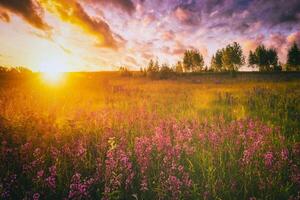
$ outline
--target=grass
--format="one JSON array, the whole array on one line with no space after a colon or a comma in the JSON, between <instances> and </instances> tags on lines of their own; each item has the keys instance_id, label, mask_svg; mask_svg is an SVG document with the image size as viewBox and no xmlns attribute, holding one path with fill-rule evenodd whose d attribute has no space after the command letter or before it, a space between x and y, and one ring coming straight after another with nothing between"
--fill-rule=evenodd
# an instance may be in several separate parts
<instances>
[{"instance_id":1,"label":"grass","mask_svg":"<svg viewBox=\"0 0 300 200\"><path fill-rule=\"evenodd\" d=\"M300 124L300 82L296 75L285 74L273 75L238 74L236 78L218 74L183 76L166 80L153 80L136 77L129 78L121 77L116 73L77 73L68 75L65 81L57 85L49 85L37 76L19 78L5 77L0 81L0 139L1 143L0 188L1 198L6 199L185 199L294 199L299 198L300 176L300 140L299 136Z\"/></svg>"}]
</instances>

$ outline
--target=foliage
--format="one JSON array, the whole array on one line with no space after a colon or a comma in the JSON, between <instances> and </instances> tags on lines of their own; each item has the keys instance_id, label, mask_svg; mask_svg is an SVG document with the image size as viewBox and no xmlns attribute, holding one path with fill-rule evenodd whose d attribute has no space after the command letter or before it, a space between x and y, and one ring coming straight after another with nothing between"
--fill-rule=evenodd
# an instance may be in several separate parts
<instances>
[{"instance_id":1,"label":"foliage","mask_svg":"<svg viewBox=\"0 0 300 200\"><path fill-rule=\"evenodd\" d=\"M151 59L149 62L148 66L146 70L147 74L147 76L152 78L157 76L159 72L159 65L158 61L155 62Z\"/></svg>"},{"instance_id":2,"label":"foliage","mask_svg":"<svg viewBox=\"0 0 300 200\"><path fill-rule=\"evenodd\" d=\"M288 51L287 62L287 70L300 70L300 50L295 42Z\"/></svg>"},{"instance_id":3,"label":"foliage","mask_svg":"<svg viewBox=\"0 0 300 200\"><path fill-rule=\"evenodd\" d=\"M257 59L255 54L253 54L255 53L250 50L248 60L249 66L254 67L254 65L258 64L257 63Z\"/></svg>"},{"instance_id":4,"label":"foliage","mask_svg":"<svg viewBox=\"0 0 300 200\"><path fill-rule=\"evenodd\" d=\"M214 55L213 56L211 60L211 69L214 71L218 72L223 71L222 60L223 50L217 50L216 54Z\"/></svg>"},{"instance_id":5,"label":"foliage","mask_svg":"<svg viewBox=\"0 0 300 200\"><path fill-rule=\"evenodd\" d=\"M198 72L202 70L204 66L204 59L201 53L197 50L186 50L184 54L183 63L185 73L186 72Z\"/></svg>"},{"instance_id":6,"label":"foliage","mask_svg":"<svg viewBox=\"0 0 300 200\"><path fill-rule=\"evenodd\" d=\"M268 49L263 45L259 45L255 50L255 52L250 51L248 61L249 65L253 67L254 66L258 66L260 72L261 71L280 71L280 67L278 65L278 56L276 50L272 48Z\"/></svg>"},{"instance_id":7,"label":"foliage","mask_svg":"<svg viewBox=\"0 0 300 200\"><path fill-rule=\"evenodd\" d=\"M225 71L238 71L238 70L245 62L245 58L244 58L242 49L240 45L236 42L235 42L232 44L227 45L225 49L223 49L222 56L222 67L223 67Z\"/></svg>"}]
</instances>

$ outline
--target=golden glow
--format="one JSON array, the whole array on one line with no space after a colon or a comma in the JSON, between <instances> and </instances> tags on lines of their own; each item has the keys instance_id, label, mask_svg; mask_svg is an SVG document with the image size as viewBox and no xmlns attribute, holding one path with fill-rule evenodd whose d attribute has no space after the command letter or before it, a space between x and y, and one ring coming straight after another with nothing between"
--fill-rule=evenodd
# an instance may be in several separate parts
<instances>
[{"instance_id":1,"label":"golden glow","mask_svg":"<svg viewBox=\"0 0 300 200\"><path fill-rule=\"evenodd\" d=\"M59 59L55 60L54 59L52 60L48 60L44 62L41 63L40 66L42 74L42 77L47 83L56 84L60 83L63 79L64 77L64 73L67 69L67 66L64 60Z\"/></svg>"},{"instance_id":2,"label":"golden glow","mask_svg":"<svg viewBox=\"0 0 300 200\"><path fill-rule=\"evenodd\" d=\"M51 84L56 83L54 84L61 82L62 78L63 78L63 74L62 72L50 71L48 72L44 72L42 73L43 79L49 83L53 83Z\"/></svg>"}]
</instances>

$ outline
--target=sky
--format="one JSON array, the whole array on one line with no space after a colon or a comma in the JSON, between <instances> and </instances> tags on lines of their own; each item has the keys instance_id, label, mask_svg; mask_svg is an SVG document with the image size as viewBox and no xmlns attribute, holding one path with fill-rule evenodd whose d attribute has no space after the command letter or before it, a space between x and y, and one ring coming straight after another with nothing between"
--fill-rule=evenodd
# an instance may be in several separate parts
<instances>
[{"instance_id":1,"label":"sky","mask_svg":"<svg viewBox=\"0 0 300 200\"><path fill-rule=\"evenodd\" d=\"M185 49L198 49L205 58L205 62L209 67L211 57L217 49L222 48L235 41L240 43L246 56L260 44L275 48L278 52L280 61L285 63L288 48L295 42L300 45L300 0L294 0L145 0L0 0L0 65L9 66L24 66L36 71L56 70L61 71L85 71L114 70L121 66L126 66L132 69L138 69L146 66L150 59L158 59L160 63L166 63L172 65L182 58Z\"/></svg>"}]
</instances>

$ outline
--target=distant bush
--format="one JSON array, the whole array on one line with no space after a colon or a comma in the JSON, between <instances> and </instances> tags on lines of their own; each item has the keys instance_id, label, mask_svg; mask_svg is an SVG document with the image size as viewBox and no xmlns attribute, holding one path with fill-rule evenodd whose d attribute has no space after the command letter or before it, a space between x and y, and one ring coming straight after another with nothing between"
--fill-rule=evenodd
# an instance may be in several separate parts
<instances>
[{"instance_id":1,"label":"distant bush","mask_svg":"<svg viewBox=\"0 0 300 200\"><path fill-rule=\"evenodd\" d=\"M151 59L149 62L148 67L145 69L140 69L140 72L142 76L146 76L152 79L165 79L171 77L174 73L174 69L172 69L169 65L165 63L160 66L158 62L159 61L155 61L155 62Z\"/></svg>"},{"instance_id":2,"label":"distant bush","mask_svg":"<svg viewBox=\"0 0 300 200\"><path fill-rule=\"evenodd\" d=\"M174 74L173 70L166 64L162 64L162 66L160 68L159 73L159 77L160 79L164 79L168 78Z\"/></svg>"},{"instance_id":3,"label":"distant bush","mask_svg":"<svg viewBox=\"0 0 300 200\"><path fill-rule=\"evenodd\" d=\"M18 74L31 74L32 72L31 70L25 67L20 66L16 67L8 67L0 66L0 73Z\"/></svg>"},{"instance_id":4,"label":"distant bush","mask_svg":"<svg viewBox=\"0 0 300 200\"><path fill-rule=\"evenodd\" d=\"M131 77L132 76L132 72L127 68L129 67L120 67L119 70L120 75L126 77Z\"/></svg>"}]
</instances>

